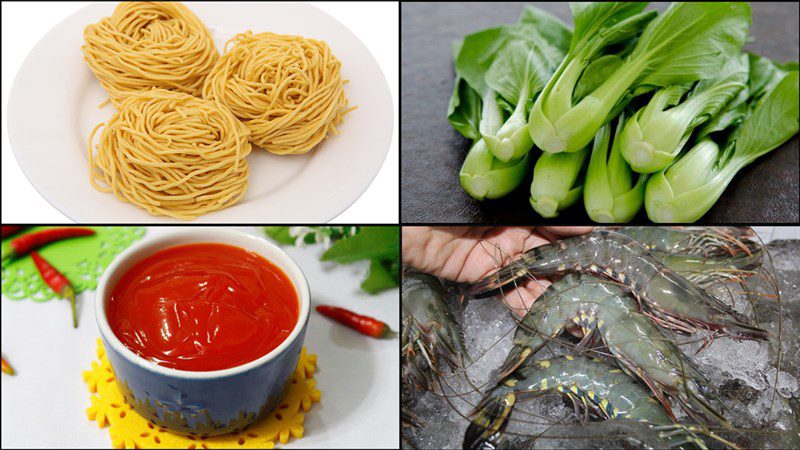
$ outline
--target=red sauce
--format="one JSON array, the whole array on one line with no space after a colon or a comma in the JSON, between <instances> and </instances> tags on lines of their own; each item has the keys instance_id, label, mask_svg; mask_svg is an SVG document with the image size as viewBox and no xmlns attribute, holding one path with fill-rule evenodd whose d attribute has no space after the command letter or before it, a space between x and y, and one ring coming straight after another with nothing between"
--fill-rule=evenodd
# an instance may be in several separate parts
<instances>
[{"instance_id":1,"label":"red sauce","mask_svg":"<svg viewBox=\"0 0 800 450\"><path fill-rule=\"evenodd\" d=\"M167 248L152 255L132 267L116 284L107 303L107 316L111 328L122 343L139 355L162 366L189 371L210 371L235 367L257 359L274 349L286 339L298 321L299 305L297 294L291 282L282 270L261 256L234 246L212 243L198 243Z\"/></svg>"}]
</instances>

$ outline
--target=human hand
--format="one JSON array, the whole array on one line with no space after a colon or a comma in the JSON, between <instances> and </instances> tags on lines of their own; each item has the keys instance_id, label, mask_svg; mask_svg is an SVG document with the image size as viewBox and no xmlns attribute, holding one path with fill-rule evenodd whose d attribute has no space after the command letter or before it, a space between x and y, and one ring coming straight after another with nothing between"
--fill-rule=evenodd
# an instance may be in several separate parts
<instances>
[{"instance_id":1,"label":"human hand","mask_svg":"<svg viewBox=\"0 0 800 450\"><path fill-rule=\"evenodd\" d=\"M404 226L402 230L402 254L404 263L424 272L452 281L470 283L475 282L531 249L568 236L589 233L593 227L533 227L511 226L487 227L455 226L445 227ZM551 284L550 280L541 278L534 280L528 280L504 295L503 302L520 317L524 315L536 299Z\"/></svg>"}]
</instances>

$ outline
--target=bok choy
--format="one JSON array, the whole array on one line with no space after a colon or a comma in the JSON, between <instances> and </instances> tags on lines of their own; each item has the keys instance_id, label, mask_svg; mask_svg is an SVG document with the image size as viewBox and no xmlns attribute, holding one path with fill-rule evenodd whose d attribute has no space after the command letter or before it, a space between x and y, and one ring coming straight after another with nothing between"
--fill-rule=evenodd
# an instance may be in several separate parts
<instances>
[{"instance_id":1,"label":"bok choy","mask_svg":"<svg viewBox=\"0 0 800 450\"><path fill-rule=\"evenodd\" d=\"M474 140L460 171L461 185L467 193L478 200L499 198L506 195L522 182L529 166L527 157L510 164L499 161L490 153L482 137L482 133L492 134L498 130L502 124L503 114L493 94L487 94L484 101L478 93L457 71L454 91L448 109L448 118L452 126L465 137ZM457 42L453 48L454 55L457 59L463 45L463 42ZM480 33L496 33L496 29L490 29ZM478 83L482 80L478 78L472 83Z\"/></svg>"},{"instance_id":2,"label":"bok choy","mask_svg":"<svg viewBox=\"0 0 800 450\"><path fill-rule=\"evenodd\" d=\"M586 211L592 221L602 223L625 223L631 221L643 204L647 175L639 175L635 185L632 180L632 170L622 156L620 149L620 135L625 122L624 114L619 117L610 153L608 151L611 138L611 123L607 124L602 127L595 137L584 187L584 203Z\"/></svg>"},{"instance_id":3,"label":"bok choy","mask_svg":"<svg viewBox=\"0 0 800 450\"><path fill-rule=\"evenodd\" d=\"M689 138L694 128L712 118L746 86L749 74L748 55L740 55L729 60L716 78L700 80L685 100L681 101L685 94L692 86L687 84L670 86L656 92L648 104L634 115L626 124L620 137L622 154L635 172L652 173L664 169L673 161Z\"/></svg>"},{"instance_id":4,"label":"bok choy","mask_svg":"<svg viewBox=\"0 0 800 450\"><path fill-rule=\"evenodd\" d=\"M583 191L583 177L585 170L585 162L589 151L588 147L577 152L548 153L544 151L535 164L529 202L534 210L545 218L552 218L557 217L559 212L576 203L580 198ZM606 78L622 61L615 55L609 55L598 59L591 63L576 85L575 91L579 95L592 91L602 84Z\"/></svg>"},{"instance_id":5,"label":"bok choy","mask_svg":"<svg viewBox=\"0 0 800 450\"><path fill-rule=\"evenodd\" d=\"M498 53L485 75L486 84L503 100L513 106L513 110L501 128L495 134L484 134L487 145L495 157L505 162L517 160L529 152L533 144L527 129L527 118L533 99L542 89L565 55L572 33L560 20L538 9L528 7L524 11L517 24L507 28L508 42Z\"/></svg>"},{"instance_id":6,"label":"bok choy","mask_svg":"<svg viewBox=\"0 0 800 450\"><path fill-rule=\"evenodd\" d=\"M653 175L647 183L645 195L645 206L649 218L655 222L693 222L699 219L713 206L735 175L744 167L777 147L797 133L800 127L798 109L799 102L797 62L775 67L765 58L751 57L749 94L745 102L735 104L725 112L723 119L708 129L700 131L698 143L666 170Z\"/></svg>"},{"instance_id":7,"label":"bok choy","mask_svg":"<svg viewBox=\"0 0 800 450\"><path fill-rule=\"evenodd\" d=\"M499 198L506 195L521 183L530 167L528 154L533 145L527 129L527 118L532 102L565 54L571 37L569 29L558 19L536 8L527 7L516 24L488 29L467 36L454 49L456 84L448 110L448 118L456 130L474 141L460 172L461 185L470 195L479 200Z\"/></svg>"},{"instance_id":8,"label":"bok choy","mask_svg":"<svg viewBox=\"0 0 800 450\"><path fill-rule=\"evenodd\" d=\"M765 58L741 52L750 28L751 6L740 2L673 2L662 14L645 10L647 2L574 2L569 4L573 15L574 32L553 16L528 6L516 23L471 33L454 47L456 80L447 115L455 130L473 141L459 174L463 190L478 200L502 198L518 187L533 169L529 203L540 216L551 219L581 199L591 221L620 224L632 220L644 204L649 219L659 222L694 222L706 213L740 169L797 133L797 63L776 64ZM536 146L545 152L538 157L530 151Z\"/></svg>"},{"instance_id":9,"label":"bok choy","mask_svg":"<svg viewBox=\"0 0 800 450\"><path fill-rule=\"evenodd\" d=\"M533 142L544 151L555 153L579 151L591 141L601 126L610 121L623 106L633 97L658 87L682 84L714 77L727 60L739 53L749 30L750 8L747 3L730 3L682 2L674 3L661 15L654 19L651 14L641 12L647 3L635 2L593 2L589 3L570 3L576 25L568 54L533 105L528 124ZM612 54L615 45L637 36L643 25L646 25L633 49L605 82L582 98L574 98L575 85L588 65L595 59Z\"/></svg>"},{"instance_id":10,"label":"bok choy","mask_svg":"<svg viewBox=\"0 0 800 450\"><path fill-rule=\"evenodd\" d=\"M552 218L557 216L560 211L572 205L579 200L583 191L582 179L580 178L588 152L588 147L578 152L553 154L549 153L543 153L536 162L530 192L530 203L533 209L545 218Z\"/></svg>"}]
</instances>

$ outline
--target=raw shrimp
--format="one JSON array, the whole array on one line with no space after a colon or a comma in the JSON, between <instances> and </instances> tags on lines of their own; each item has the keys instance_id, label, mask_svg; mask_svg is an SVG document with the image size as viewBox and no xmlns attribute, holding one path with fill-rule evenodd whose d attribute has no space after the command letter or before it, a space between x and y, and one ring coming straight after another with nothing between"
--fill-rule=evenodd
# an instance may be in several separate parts
<instances>
[{"instance_id":1,"label":"raw shrimp","mask_svg":"<svg viewBox=\"0 0 800 450\"><path fill-rule=\"evenodd\" d=\"M472 286L472 294L476 297L490 297L504 289L515 286L517 282L531 276L546 276L572 272L585 272L605 277L618 282L627 287L637 300L640 309L662 327L688 333L706 330L711 332L707 345L717 334L742 339L767 340L768 331L751 324L748 317L738 312L664 265L643 246L628 236L608 230L598 230L586 235L572 237L532 249L517 260L489 275Z\"/></svg>"},{"instance_id":2,"label":"raw shrimp","mask_svg":"<svg viewBox=\"0 0 800 450\"><path fill-rule=\"evenodd\" d=\"M501 441L515 404L527 396L534 396L556 391L570 398L577 407L581 407L587 416L591 413L603 419L627 419L644 423L658 431L665 447L683 448L688 445L706 449L705 443L695 433L699 427L677 424L645 389L619 369L605 364L596 358L590 359L584 356L566 356L537 361L530 366L518 369L499 382L496 387L487 393L470 415L473 419L465 434L463 448L496 448Z\"/></svg>"},{"instance_id":3,"label":"raw shrimp","mask_svg":"<svg viewBox=\"0 0 800 450\"><path fill-rule=\"evenodd\" d=\"M752 240L756 235L749 227L666 227L662 226L656 227L632 226L634 227L605 227L605 229L624 234L638 241L648 250L659 253L693 255L699 256L734 255L741 253L750 254L761 250L760 244Z\"/></svg>"},{"instance_id":4,"label":"raw shrimp","mask_svg":"<svg viewBox=\"0 0 800 450\"><path fill-rule=\"evenodd\" d=\"M639 313L635 302L625 289L616 284L589 274L578 274L567 275L550 286L522 320L516 330L513 341L514 345L501 369L501 377L507 376L525 363L532 364L530 356L539 350L550 340L561 334L565 327L573 323L580 327L584 336L578 345L579 349L592 342L596 335L600 337L610 353L627 373L642 380L659 400L670 415L674 418L667 395L675 397L688 414L728 426L728 422L701 397L706 391L706 379L672 342L666 339L644 314Z\"/></svg>"},{"instance_id":5,"label":"raw shrimp","mask_svg":"<svg viewBox=\"0 0 800 450\"><path fill-rule=\"evenodd\" d=\"M757 273L763 262L763 245L751 239L756 237L749 227L614 227L609 229L631 237L648 249L661 263L702 287L707 287L716 282L730 280L742 281L747 277Z\"/></svg>"},{"instance_id":6,"label":"raw shrimp","mask_svg":"<svg viewBox=\"0 0 800 450\"><path fill-rule=\"evenodd\" d=\"M444 287L439 279L427 274L408 270L404 275L402 290L402 374L404 382L412 382L419 390L438 390L438 378L442 360L452 368L463 366L463 361L466 351L463 341L461 327L452 315L444 300Z\"/></svg>"}]
</instances>

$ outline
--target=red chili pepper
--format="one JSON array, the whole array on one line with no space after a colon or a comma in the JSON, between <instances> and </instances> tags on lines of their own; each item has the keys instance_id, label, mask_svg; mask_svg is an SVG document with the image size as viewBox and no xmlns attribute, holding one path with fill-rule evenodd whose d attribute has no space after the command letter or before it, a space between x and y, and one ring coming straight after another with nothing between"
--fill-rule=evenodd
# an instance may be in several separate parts
<instances>
[{"instance_id":1,"label":"red chili pepper","mask_svg":"<svg viewBox=\"0 0 800 450\"><path fill-rule=\"evenodd\" d=\"M68 279L36 252L32 250L31 256L36 267L40 275L47 285L58 295L62 298L69 300L71 305L73 323L73 327L77 329L77 323L76 302L74 289Z\"/></svg>"},{"instance_id":2,"label":"red chili pepper","mask_svg":"<svg viewBox=\"0 0 800 450\"><path fill-rule=\"evenodd\" d=\"M28 227L26 226L2 226L2 238L5 239L5 238L15 234L24 229Z\"/></svg>"},{"instance_id":3,"label":"red chili pepper","mask_svg":"<svg viewBox=\"0 0 800 450\"><path fill-rule=\"evenodd\" d=\"M319 313L351 328L362 334L370 336L375 338L390 337L395 334L385 323L377 319L368 316L360 315L346 309L333 306L320 305L315 308Z\"/></svg>"},{"instance_id":4,"label":"red chili pepper","mask_svg":"<svg viewBox=\"0 0 800 450\"><path fill-rule=\"evenodd\" d=\"M73 237L86 236L95 234L94 230L87 228L81 228L73 227L71 228L58 228L48 229L24 235L17 238L11 241L9 246L3 248L2 253L2 260L12 257L18 257L23 256L36 249L53 242Z\"/></svg>"},{"instance_id":5,"label":"red chili pepper","mask_svg":"<svg viewBox=\"0 0 800 450\"><path fill-rule=\"evenodd\" d=\"M5 359L4 357L0 357L2 360L2 372L7 374L10 375L16 375L16 373L12 367L10 365Z\"/></svg>"}]
</instances>

